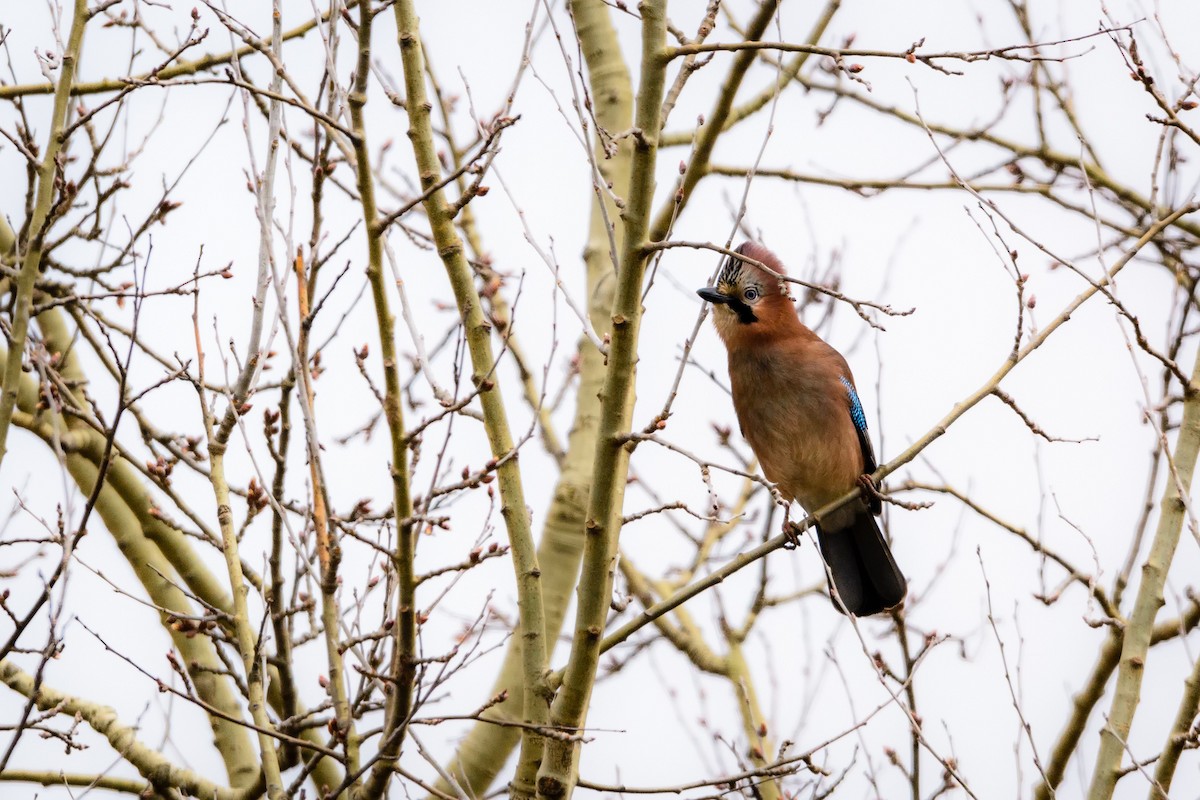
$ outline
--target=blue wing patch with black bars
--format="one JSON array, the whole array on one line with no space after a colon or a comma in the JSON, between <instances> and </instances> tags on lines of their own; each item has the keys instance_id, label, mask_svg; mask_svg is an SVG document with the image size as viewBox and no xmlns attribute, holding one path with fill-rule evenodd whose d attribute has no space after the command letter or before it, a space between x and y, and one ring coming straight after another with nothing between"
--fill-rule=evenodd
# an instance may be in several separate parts
<instances>
[{"instance_id":1,"label":"blue wing patch with black bars","mask_svg":"<svg viewBox=\"0 0 1200 800\"><path fill-rule=\"evenodd\" d=\"M862 432L867 430L867 420L859 398L855 389L849 379L844 376L838 378L845 387L847 391L850 404L850 410L851 416L857 430Z\"/></svg>"}]
</instances>

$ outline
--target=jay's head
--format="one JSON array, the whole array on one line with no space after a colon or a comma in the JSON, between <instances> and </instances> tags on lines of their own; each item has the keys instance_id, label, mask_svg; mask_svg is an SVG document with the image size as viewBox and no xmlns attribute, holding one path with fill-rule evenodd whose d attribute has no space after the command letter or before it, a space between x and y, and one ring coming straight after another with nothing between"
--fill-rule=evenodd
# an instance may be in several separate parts
<instances>
[{"instance_id":1,"label":"jay's head","mask_svg":"<svg viewBox=\"0 0 1200 800\"><path fill-rule=\"evenodd\" d=\"M787 273L776 255L762 245L752 241L741 243L735 252L749 260L727 255L722 264L715 286L698 289L696 294L714 305L714 322L722 339L729 345L732 340L751 339L765 335L797 317L787 290L787 284L779 277ZM778 274L772 274L756 265L754 261L761 263Z\"/></svg>"}]
</instances>

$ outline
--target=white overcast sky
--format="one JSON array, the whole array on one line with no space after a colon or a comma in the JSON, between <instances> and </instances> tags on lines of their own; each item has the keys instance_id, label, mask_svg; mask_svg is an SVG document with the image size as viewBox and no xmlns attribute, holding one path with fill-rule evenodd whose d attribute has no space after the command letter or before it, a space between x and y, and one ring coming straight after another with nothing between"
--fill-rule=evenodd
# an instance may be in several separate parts
<instances>
[{"instance_id":1,"label":"white overcast sky","mask_svg":"<svg viewBox=\"0 0 1200 800\"><path fill-rule=\"evenodd\" d=\"M916 312L882 320L887 332L875 332L845 307L822 332L853 366L882 462L894 457L995 372L1013 342L1016 293L993 248L1014 247L1038 302L1031 319L1044 324L1085 287L1006 227L999 245L973 199L961 192L890 192L869 201L839 189L759 180L749 191L746 221L796 274L840 257L843 292ZM927 737L940 753L955 756L979 797L1025 796L1036 776L1025 739L1014 767L1018 727L997 642L998 635L1043 760L1104 635L1081 622L1096 615L1077 586L1051 609L1031 597L1062 579L1055 567L1042 572L1026 547L944 498L929 510L888 512L897 559L918 595L940 569L948 572L914 612L916 627L962 638L933 651L917 691ZM1094 299L1004 384L1028 414L1055 436L1097 439L1077 445L1039 443L999 401L986 400L894 479L944 480L1089 568L1098 563L1110 583L1137 515L1154 434L1141 420L1145 405L1138 369L1152 370L1147 359L1130 355L1113 309ZM595 692L582 774L593 780L657 785L714 774L731 763L711 734L740 737L729 687L715 679L693 677L681 657L660 644ZM234 96L226 123L183 178L176 197L185 203L153 236L148 285L164 288L187 279L202 247L204 269L232 263L236 278L204 290L202 314L210 374L220 374L219 350L245 337L258 243L241 96ZM591 194L562 55L549 34L537 43L496 166L541 247L554 250L570 293L583 303L580 261ZM848 623L819 602L770 612L749 649L776 733L804 749L839 731L887 698ZM945 177L928 136L843 104L821 125L830 98L793 88L781 95L773 118L762 112L721 141L714 163L749 166L764 148L763 165L838 177L887 178L928 163L924 178ZM423 36L440 82L462 97L455 112L463 132L470 123L466 91L485 119L500 107L519 60L529 3L419 3ZM1065 46L1079 118L1113 177L1146 191L1158 127L1144 118L1150 107L1107 37ZM926 51L983 49L1020 41L1004 3L849 1L822 42L901 51L922 38ZM500 269L523 280L515 327L555 391L580 329L525 236L514 205L495 179L490 194L474 202L485 241ZM121 209L136 221L209 136L231 98L228 86L136 91L122 135L134 146L161 115ZM678 248L662 259L643 325L636 430L661 408L700 305L694 293L716 266L713 254ZM894 60L863 60L874 98L965 128L997 117L1000 80L1024 67L996 61L965 64L959 77ZM70 625L67 652L47 669L48 684L111 704L158 745L168 700L77 625ZM322 439L330 442L365 422L373 405L348 351L376 338L368 295L359 301L327 356L317 398ZM147 610L76 569L67 610L129 655L162 671L168 640ZM906 724L895 707L828 751L835 770L857 759L846 797L869 796L865 763L879 773L880 795L897 797L904 780L882 757L885 744L907 753ZM47 447L15 429L0 480L45 519L61 501L77 513L83 499L61 480ZM710 424L735 422L728 396L698 370L688 370L665 439L724 462ZM1173 712L1177 686L1195 657L1194 642L1155 649L1131 745L1136 753L1156 752ZM328 446L326 469L339 508L369 496L378 510L389 503L386 447L378 436L368 445ZM1048 250L1070 259L1095 247L1096 228L1037 199L1005 194L999 207ZM439 261L396 234L392 238L426 343L441 336L452 298ZM19 81L40 80L34 49L55 49L44 4L0 0L0 19ZM725 244L744 183L713 176L702 183L674 237ZM707 492L693 463L643 445L632 466L663 495L703 508ZM1173 278L1154 265L1134 264L1118 282L1120 295L1161 338ZM472 573L445 602L454 613L472 619L491 592L502 610L516 609L510 566L499 559ZM150 304L142 326L160 352L193 355L189 299L164 299ZM1036 37L1045 41L1091 33L1103 13L1097 1L1034 2ZM684 542L663 520L631 524L621 544L645 571L679 562ZM372 143L393 140L384 175L399 184L410 163L405 119L374 91L369 105ZM167 752L214 776L221 770L199 715L176 702L178 721ZM1200 69L1200 3L1168 0L1157 6L1176 51ZM459 557L479 530L486 503L475 497L455 506L457 534L421 542L428 565ZM720 55L691 82L666 127L680 131L709 110L729 57ZM125 34L99 30L85 45L80 80L124 74L129 56ZM295 243L308 241L308 176L298 161L280 174L276 216L285 228L294 209ZM544 518L556 474L533 442L521 456L536 529ZM26 183L20 157L0 143L0 211L19 226ZM813 547L770 557L774 588L809 584L821 574ZM150 399L148 407L188 432L199 432L194 392L179 384ZM334 260L352 265L331 302L348 310L363 284L360 230ZM488 696L493 660L487 660L437 708L471 710ZM93 534L79 552L84 560L129 585L133 579L108 539ZM321 53L311 38L284 49L287 63L306 90L314 88ZM1195 538L1184 534L1164 616L1200 565ZM800 42L812 24L812 4L784 3L777 37ZM1069 771L1062 797L1080 796L1096 753L1096 718L1109 707L1105 698L1079 751L1088 769ZM401 74L389 16L376 25L380 68L394 79ZM1152 38L1151 4L1112 2L1111 14ZM724 382L724 351L707 325L693 355ZM997 162L997 151L961 146L947 155L964 175ZM1024 94L996 131L1030 143L1031 115ZM463 425L465 448L454 453L456 469L487 460L480 430ZM190 5L142 9L168 32L186 28ZM356 221L354 204L331 201L327 235L339 239ZM722 605L736 615L753 589L754 574L722 587ZM32 740L22 744L23 766L60 764L55 748ZM684 148L661 154L658 199L668 197ZM104 768L112 755L101 742L68 763L72 771ZM446 725L420 733L444 757L464 729ZM269 30L268 3L238 4L235 12L262 34ZM49 99L25 101L40 142L48 126ZM1182 798L1196 795L1200 774L1192 757L1177 776ZM672 19L692 31L703 3L672 3ZM252 108L248 135L261 165L266 126ZM615 15L627 53L637 53L638 22ZM705 630L715 633L718 607L706 596L694 609ZM979 559L985 562L998 633L982 621L986 598ZM1057 123L1050 131L1058 150L1079 152L1071 132ZM759 64L746 80L745 96L767 84L773 73ZM285 28L309 16L310 4L286 3ZM203 50L227 50L229 37L214 24ZM635 487L626 495L627 514L654 504ZM458 632L450 625L426 634L430 651ZM145 385L162 376L159 366L144 362L134 373ZM512 390L506 397L522 432L529 416ZM243 484L253 467L238 453L230 469ZM196 484L194 506L211 515L212 495ZM1193 185L1199 156L1194 150L1179 183ZM21 700L2 694L0 716L10 719ZM96 388L101 408L113 407L112 387ZM737 481L718 474L717 487L732 495ZM17 517L8 535L29 530L29 517ZM321 699L315 680L302 687L311 703ZM0 124L12 130L15 115L5 103ZM937 764L925 761L927 786L933 789ZM289 129L300 136L305 122L289 114ZM288 243L279 235L275 255L286 261ZM568 18L555 3L555 21L565 32ZM1101 265L1085 258L1078 263L1095 276ZM564 434L571 409L555 417ZM710 41L733 38L723 26ZM268 542L262 527L250 547ZM83 264L98 251L78 249Z\"/></svg>"}]
</instances>

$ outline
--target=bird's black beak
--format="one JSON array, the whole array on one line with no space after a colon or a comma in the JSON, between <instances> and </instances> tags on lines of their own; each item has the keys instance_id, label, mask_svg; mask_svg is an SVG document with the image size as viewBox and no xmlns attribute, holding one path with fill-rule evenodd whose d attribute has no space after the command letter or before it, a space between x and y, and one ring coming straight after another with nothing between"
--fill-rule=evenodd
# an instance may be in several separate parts
<instances>
[{"instance_id":1,"label":"bird's black beak","mask_svg":"<svg viewBox=\"0 0 1200 800\"><path fill-rule=\"evenodd\" d=\"M705 287L697 290L698 295L705 300L716 305L721 305L728 304L730 298L712 287Z\"/></svg>"}]
</instances>

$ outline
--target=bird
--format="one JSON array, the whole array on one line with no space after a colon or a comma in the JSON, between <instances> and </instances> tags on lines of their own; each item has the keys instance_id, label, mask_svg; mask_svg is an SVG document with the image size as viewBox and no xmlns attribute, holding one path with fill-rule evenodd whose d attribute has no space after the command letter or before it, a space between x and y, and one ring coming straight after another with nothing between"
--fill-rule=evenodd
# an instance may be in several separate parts
<instances>
[{"instance_id":1,"label":"bird","mask_svg":"<svg viewBox=\"0 0 1200 800\"><path fill-rule=\"evenodd\" d=\"M727 351L733 403L741 432L753 451L766 478L774 484L786 500L799 502L809 514L862 485L863 496L816 520L817 541L831 578L834 606L859 618L898 607L906 597L907 584L874 517L881 512L881 499L869 475L878 468L865 416L846 358L801 322L784 280L785 269L779 258L762 244L748 240L724 258L715 285L696 290L700 297L712 304L714 326ZM751 262L764 264L774 275Z\"/></svg>"}]
</instances>

